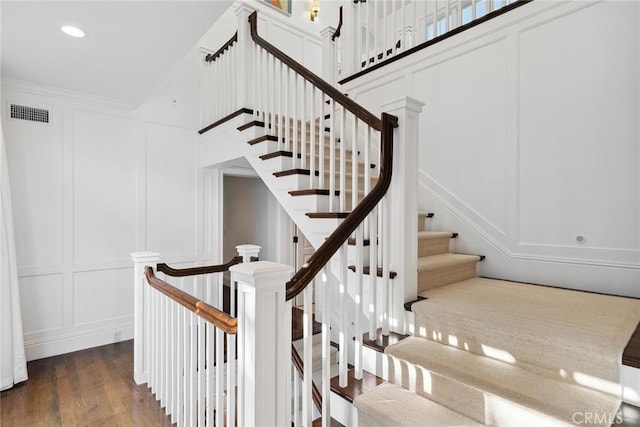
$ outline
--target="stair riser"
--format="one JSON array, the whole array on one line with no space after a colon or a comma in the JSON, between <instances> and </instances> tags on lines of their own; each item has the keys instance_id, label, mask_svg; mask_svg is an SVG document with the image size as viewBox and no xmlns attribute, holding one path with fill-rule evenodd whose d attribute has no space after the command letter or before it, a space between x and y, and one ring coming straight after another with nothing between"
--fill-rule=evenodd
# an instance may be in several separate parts
<instances>
[{"instance_id":1,"label":"stair riser","mask_svg":"<svg viewBox=\"0 0 640 427\"><path fill-rule=\"evenodd\" d=\"M418 240L418 256L420 257L441 254L450 252L450 237L439 237L437 238L422 238Z\"/></svg>"},{"instance_id":2,"label":"stair riser","mask_svg":"<svg viewBox=\"0 0 640 427\"><path fill-rule=\"evenodd\" d=\"M294 204L302 206L308 206L310 212L330 212L330 196L318 195L306 195L304 196L295 196L294 199L295 199ZM345 207L344 211L352 211L352 203L351 194L347 193L345 200ZM340 201L338 196L333 196L333 211L343 211L340 208ZM361 196L358 201L362 200Z\"/></svg>"},{"instance_id":3,"label":"stair riser","mask_svg":"<svg viewBox=\"0 0 640 427\"><path fill-rule=\"evenodd\" d=\"M454 265L430 270L422 270L418 272L418 292L423 292L430 289L456 282L476 277L476 268L477 262L466 262L468 263Z\"/></svg>"},{"instance_id":4,"label":"stair riser","mask_svg":"<svg viewBox=\"0 0 640 427\"><path fill-rule=\"evenodd\" d=\"M304 166L302 164L301 159L297 159L296 163L292 157L282 156L275 157L270 159L264 160L266 169L265 170L281 171L296 168L305 168L310 169L309 157L307 154L307 160ZM324 170L329 171L331 163L329 158L326 156L324 163ZM364 174L365 167L363 163L358 163L358 174ZM319 170L319 164L317 156L314 165L315 170ZM352 166L349 160L346 164L346 168L351 171ZM339 162L335 161L335 171L339 170ZM371 176L375 173L375 169L371 169Z\"/></svg>"},{"instance_id":5,"label":"stair riser","mask_svg":"<svg viewBox=\"0 0 640 427\"><path fill-rule=\"evenodd\" d=\"M431 219L426 216L428 215L424 214L418 214L418 231L427 231L431 228L429 227Z\"/></svg>"},{"instance_id":6,"label":"stair riser","mask_svg":"<svg viewBox=\"0 0 640 427\"><path fill-rule=\"evenodd\" d=\"M310 175L295 174L277 178L280 181L277 189L285 189L292 191L321 188L329 188L330 186L329 174L325 174L323 186L320 186L320 181L318 176L314 176L312 180L310 180ZM364 187L364 176L358 176L358 191L363 191ZM352 186L351 175L347 174L345 183L346 188L351 189ZM340 190L339 185L340 185L337 173L336 175L335 184L335 190ZM370 189L374 186L377 181L377 177L375 178L371 178Z\"/></svg>"}]
</instances>

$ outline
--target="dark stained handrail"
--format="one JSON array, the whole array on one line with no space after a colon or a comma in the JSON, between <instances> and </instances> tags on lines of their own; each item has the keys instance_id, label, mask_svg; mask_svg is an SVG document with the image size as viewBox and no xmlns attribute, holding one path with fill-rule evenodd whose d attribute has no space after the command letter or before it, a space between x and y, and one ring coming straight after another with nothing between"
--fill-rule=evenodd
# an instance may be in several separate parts
<instances>
[{"instance_id":1,"label":"dark stained handrail","mask_svg":"<svg viewBox=\"0 0 640 427\"><path fill-rule=\"evenodd\" d=\"M241 256L236 256L228 262L224 264L208 266L184 268L177 269L171 267L164 263L159 263L156 268L157 270L166 274L172 277L181 277L213 273L228 271L229 267L241 263L243 259Z\"/></svg>"},{"instance_id":2,"label":"dark stained handrail","mask_svg":"<svg viewBox=\"0 0 640 427\"><path fill-rule=\"evenodd\" d=\"M210 62L214 61L223 54L225 50L231 47L236 41L237 43L238 36L238 32L236 31L234 35L218 49L215 53L206 55L205 60L206 62Z\"/></svg>"},{"instance_id":3,"label":"dark stained handrail","mask_svg":"<svg viewBox=\"0 0 640 427\"><path fill-rule=\"evenodd\" d=\"M343 24L343 10L342 6L340 6L339 11L339 20L338 25L336 29L331 38L332 41L335 41L336 38L340 37L341 33L341 29Z\"/></svg>"},{"instance_id":4,"label":"dark stained handrail","mask_svg":"<svg viewBox=\"0 0 640 427\"><path fill-rule=\"evenodd\" d=\"M254 42L263 48L315 86L335 101L351 112L362 121L377 131L382 131L382 120L351 99L343 94L332 85L315 74L274 46L258 35L257 26L257 13L255 10L249 17L251 36Z\"/></svg>"},{"instance_id":5,"label":"dark stained handrail","mask_svg":"<svg viewBox=\"0 0 640 427\"><path fill-rule=\"evenodd\" d=\"M316 87L354 114L357 118L373 128L381 132L380 174L378 181L374 187L343 221L299 270L293 276L287 284L286 293L286 299L290 300L302 292L305 288L330 260L338 250L375 207L385 195L391 182L393 159L393 131L398 125L398 117L382 112L382 119L378 118L319 77L260 37L257 33L257 12L253 12L249 17L252 39L256 43L306 79Z\"/></svg>"},{"instance_id":6,"label":"dark stained handrail","mask_svg":"<svg viewBox=\"0 0 640 427\"><path fill-rule=\"evenodd\" d=\"M393 131L397 124L397 117L382 112L381 153L381 163L379 179L375 186L341 223L308 260L294 275L287 284L286 296L287 300L294 298L305 288L329 261L385 195L391 183L393 155Z\"/></svg>"},{"instance_id":7,"label":"dark stained handrail","mask_svg":"<svg viewBox=\"0 0 640 427\"><path fill-rule=\"evenodd\" d=\"M237 334L237 319L197 298L179 289L156 277L152 267L147 266L145 269L145 275L150 286L156 289L163 294L212 324L223 331L228 334Z\"/></svg>"}]
</instances>

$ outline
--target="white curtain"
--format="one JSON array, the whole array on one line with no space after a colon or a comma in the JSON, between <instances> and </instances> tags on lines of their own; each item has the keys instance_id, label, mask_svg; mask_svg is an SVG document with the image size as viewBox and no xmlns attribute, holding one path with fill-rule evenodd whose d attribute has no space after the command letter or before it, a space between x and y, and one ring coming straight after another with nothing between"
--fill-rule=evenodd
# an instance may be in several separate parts
<instances>
[{"instance_id":1,"label":"white curtain","mask_svg":"<svg viewBox=\"0 0 640 427\"><path fill-rule=\"evenodd\" d=\"M16 257L8 167L2 123L0 119L0 390L11 388L14 384L24 381L28 378L27 373L23 336Z\"/></svg>"}]
</instances>

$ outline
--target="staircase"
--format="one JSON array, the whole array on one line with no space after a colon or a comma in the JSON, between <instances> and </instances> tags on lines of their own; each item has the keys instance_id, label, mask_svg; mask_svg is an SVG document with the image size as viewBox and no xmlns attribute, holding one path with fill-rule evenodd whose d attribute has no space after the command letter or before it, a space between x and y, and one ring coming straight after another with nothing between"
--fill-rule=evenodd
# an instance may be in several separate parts
<instances>
[{"instance_id":1,"label":"staircase","mask_svg":"<svg viewBox=\"0 0 640 427\"><path fill-rule=\"evenodd\" d=\"M621 388L619 384L620 356L640 318L640 306L638 300L475 277L476 264L482 257L449 253L449 240L458 236L454 233L430 232L421 227L418 235L420 252L419 299L410 306L415 318L415 335L379 349L385 352L388 364L387 381L355 399L360 425L374 426L455 425L538 426L587 424L596 426L629 425L620 409Z\"/></svg>"},{"instance_id":2,"label":"staircase","mask_svg":"<svg viewBox=\"0 0 640 427\"><path fill-rule=\"evenodd\" d=\"M253 62L257 78L247 92L254 91L253 108L242 108L240 115L245 120L237 129L246 144L243 155L317 251L314 260L297 272L287 287L287 301L299 294L305 301L291 313L298 330L292 333L293 348L300 359L298 377L294 373L293 416L295 425L340 423L344 425L470 425L523 426L583 424L609 426L620 420L620 355L640 320L640 304L634 300L489 279L477 277L477 266L484 256L451 252L452 240L459 238L455 232L432 231L426 226L433 214L418 212L417 289L419 299L406 304L413 336L397 334L403 325L391 325L390 313L405 302L392 297L394 288L414 286L390 267L390 239L399 239L391 233L388 191L392 153L383 152L396 124L388 114L379 120L314 75L310 75L257 35L257 17L252 14ZM383 351L385 364L366 362L362 352ZM337 405L335 397L347 400ZM384 186L375 199L371 195ZM239 30L239 44L245 43ZM355 213L363 215L354 223Z\"/></svg>"}]
</instances>

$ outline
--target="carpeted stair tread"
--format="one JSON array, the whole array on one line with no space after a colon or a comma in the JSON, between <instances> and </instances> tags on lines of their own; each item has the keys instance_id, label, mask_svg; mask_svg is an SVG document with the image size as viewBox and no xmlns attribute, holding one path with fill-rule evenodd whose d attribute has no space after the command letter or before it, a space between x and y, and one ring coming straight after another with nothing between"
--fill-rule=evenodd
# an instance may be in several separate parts
<instances>
[{"instance_id":1,"label":"carpeted stair tread","mask_svg":"<svg viewBox=\"0 0 640 427\"><path fill-rule=\"evenodd\" d=\"M481 260L481 256L473 255L447 253L434 255L419 257L417 262L418 272L418 293L434 288L456 282L469 279L476 276L476 263Z\"/></svg>"},{"instance_id":2,"label":"carpeted stair tread","mask_svg":"<svg viewBox=\"0 0 640 427\"><path fill-rule=\"evenodd\" d=\"M418 337L410 337L386 349L385 353L390 356L389 381L397 383L475 420L490 425L529 425L572 425L572 414L590 412L614 416L620 405L618 397L565 381L556 373L542 369L524 369L517 365L482 356L463 350ZM601 423L592 425L609 425Z\"/></svg>"},{"instance_id":3,"label":"carpeted stair tread","mask_svg":"<svg viewBox=\"0 0 640 427\"><path fill-rule=\"evenodd\" d=\"M452 426L463 426L482 425L446 407L424 398L397 385L389 383L385 383L355 398L354 405L358 410L359 425L366 426L422 426L429 427Z\"/></svg>"},{"instance_id":4,"label":"carpeted stair tread","mask_svg":"<svg viewBox=\"0 0 640 427\"><path fill-rule=\"evenodd\" d=\"M413 305L416 329L422 335L432 339L435 332L441 335L441 341L447 341L449 335L455 336L459 345L465 344L470 351L480 354L486 353L484 347L496 348L506 352L523 366L535 365L556 372L566 372L567 381L584 382L594 378L615 383L618 379L622 352L640 320L640 300L549 287L517 283L483 278L475 278L419 293L428 299Z\"/></svg>"}]
</instances>

